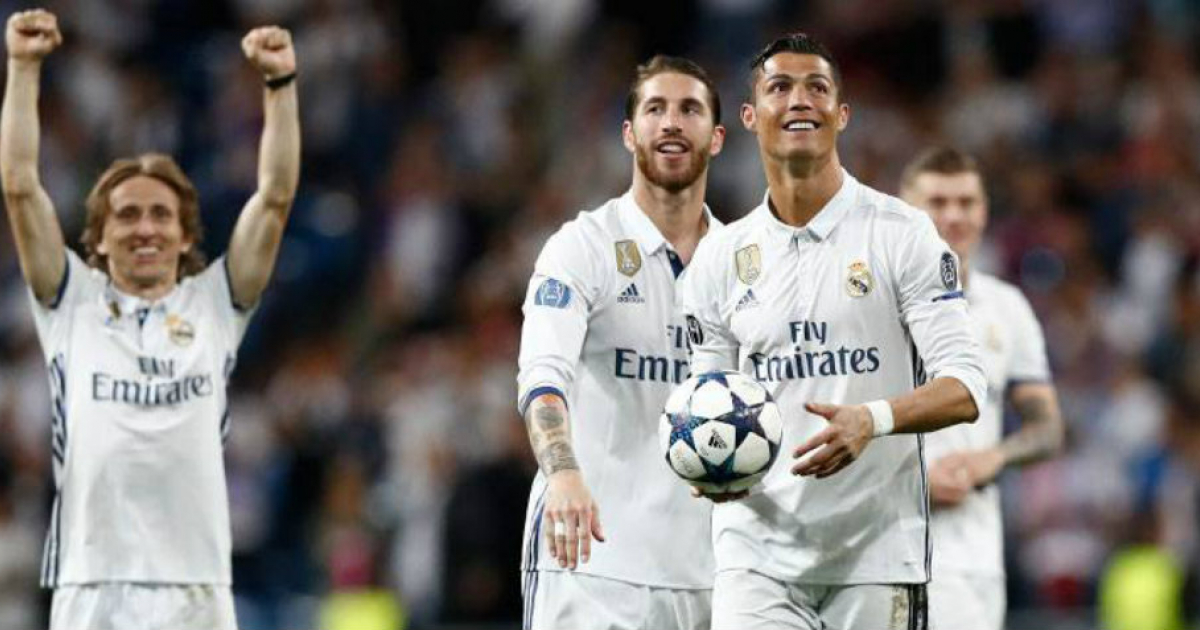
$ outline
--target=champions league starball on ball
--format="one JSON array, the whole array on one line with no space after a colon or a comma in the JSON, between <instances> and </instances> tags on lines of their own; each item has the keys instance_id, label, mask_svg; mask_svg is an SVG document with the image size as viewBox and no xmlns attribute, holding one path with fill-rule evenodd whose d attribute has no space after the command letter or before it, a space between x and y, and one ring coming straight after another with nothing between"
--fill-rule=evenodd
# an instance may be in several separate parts
<instances>
[{"instance_id":1,"label":"champions league starball on ball","mask_svg":"<svg viewBox=\"0 0 1200 630\"><path fill-rule=\"evenodd\" d=\"M762 479L777 456L782 436L782 419L777 405L763 386L743 373L731 371L714 371L693 376L681 384L670 396L660 419L660 441L667 462L673 471L690 484L707 493L734 493L746 490Z\"/></svg>"}]
</instances>

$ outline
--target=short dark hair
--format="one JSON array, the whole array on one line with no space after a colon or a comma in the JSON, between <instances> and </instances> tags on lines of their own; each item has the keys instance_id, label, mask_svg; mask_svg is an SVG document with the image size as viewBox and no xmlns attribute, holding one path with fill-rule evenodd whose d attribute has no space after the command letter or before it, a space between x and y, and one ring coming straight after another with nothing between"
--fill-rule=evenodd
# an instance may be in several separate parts
<instances>
[{"instance_id":1,"label":"short dark hair","mask_svg":"<svg viewBox=\"0 0 1200 630\"><path fill-rule=\"evenodd\" d=\"M954 175L968 173L981 174L976 161L972 156L955 148L942 146L935 146L924 150L905 167L901 176L900 184L902 190L906 189L911 186L918 176L927 173L933 173L943 175Z\"/></svg>"},{"instance_id":2,"label":"short dark hair","mask_svg":"<svg viewBox=\"0 0 1200 630\"><path fill-rule=\"evenodd\" d=\"M634 119L636 109L640 101L640 88L649 79L660 74L675 73L693 77L705 85L710 97L709 105L712 112L714 125L721 124L721 107L719 93L713 81L708 74L700 65L686 58L659 54L637 67L635 78L630 86L625 105L625 119L630 121Z\"/></svg>"},{"instance_id":3,"label":"short dark hair","mask_svg":"<svg viewBox=\"0 0 1200 630\"><path fill-rule=\"evenodd\" d=\"M750 66L749 85L750 102L754 102L755 87L760 74L766 62L775 55L786 52L791 53L815 55L824 59L832 68L834 84L837 89L839 102L844 102L843 81L840 67L830 51L820 42L806 33L802 32L795 32L780 37L771 42L755 56Z\"/></svg>"}]
</instances>

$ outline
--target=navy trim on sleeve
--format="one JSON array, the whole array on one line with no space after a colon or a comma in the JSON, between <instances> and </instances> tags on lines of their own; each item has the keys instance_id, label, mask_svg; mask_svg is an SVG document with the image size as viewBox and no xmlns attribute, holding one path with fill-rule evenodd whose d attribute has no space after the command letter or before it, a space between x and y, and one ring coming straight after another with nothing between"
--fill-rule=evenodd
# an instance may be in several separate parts
<instances>
[{"instance_id":1,"label":"navy trim on sleeve","mask_svg":"<svg viewBox=\"0 0 1200 630\"><path fill-rule=\"evenodd\" d=\"M538 397L547 394L552 394L557 396L567 405L565 394L559 388L551 386L541 386L533 389L528 392L518 406L519 414L524 417L529 405Z\"/></svg>"},{"instance_id":2,"label":"navy trim on sleeve","mask_svg":"<svg viewBox=\"0 0 1200 630\"><path fill-rule=\"evenodd\" d=\"M66 288L70 277L70 260L68 255L64 252L64 272L54 298L47 307L52 310L58 307L64 297Z\"/></svg>"},{"instance_id":3,"label":"navy trim on sleeve","mask_svg":"<svg viewBox=\"0 0 1200 630\"><path fill-rule=\"evenodd\" d=\"M933 298L933 302L963 298L964 296L964 292L960 290L947 293L937 297Z\"/></svg>"}]
</instances>

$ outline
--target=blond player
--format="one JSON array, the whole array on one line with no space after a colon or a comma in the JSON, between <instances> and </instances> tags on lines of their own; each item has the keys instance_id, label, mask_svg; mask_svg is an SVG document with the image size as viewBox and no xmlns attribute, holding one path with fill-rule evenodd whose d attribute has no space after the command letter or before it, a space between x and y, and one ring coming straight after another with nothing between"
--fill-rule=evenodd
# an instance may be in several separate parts
<instances>
[{"instance_id":1,"label":"blond player","mask_svg":"<svg viewBox=\"0 0 1200 630\"><path fill-rule=\"evenodd\" d=\"M207 266L199 249L201 231L196 190L171 158L153 153L116 161L102 174L87 199L84 259L66 247L53 204L41 184L37 169L40 133L37 106L42 61L63 42L54 14L36 10L14 14L7 23L8 76L0 122L0 175L21 269L29 286L37 331L49 370L52 398L52 449L56 495L44 554L42 585L53 589L51 629L226 629L236 627L231 591L230 528L222 453L228 422L226 387L247 322L271 274L298 181L300 140L295 83L296 61L289 33L275 26L252 30L241 42L246 57L264 79L264 121L257 190L241 212L226 254Z\"/></svg>"}]
</instances>

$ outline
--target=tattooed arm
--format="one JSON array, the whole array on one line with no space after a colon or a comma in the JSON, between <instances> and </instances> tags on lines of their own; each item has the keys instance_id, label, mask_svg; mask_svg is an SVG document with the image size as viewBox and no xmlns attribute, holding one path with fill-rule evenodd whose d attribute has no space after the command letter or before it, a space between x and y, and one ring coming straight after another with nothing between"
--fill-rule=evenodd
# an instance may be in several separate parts
<instances>
[{"instance_id":1,"label":"tattooed arm","mask_svg":"<svg viewBox=\"0 0 1200 630\"><path fill-rule=\"evenodd\" d=\"M526 410L525 419L533 451L542 472L546 477L548 485L543 511L543 533L552 557L557 559L561 567L573 569L581 562L587 562L590 557L591 540L605 541L599 517L599 510L586 485L571 444L569 416L564 400L555 394L544 394L534 399Z\"/></svg>"},{"instance_id":2,"label":"tattooed arm","mask_svg":"<svg viewBox=\"0 0 1200 630\"><path fill-rule=\"evenodd\" d=\"M1061 450L1065 435L1065 424L1061 415L1055 388L1048 383L1022 383L1011 388L1010 398L1021 419L1021 429L1001 442L1000 449L1003 453L1005 465L1019 465L1046 459Z\"/></svg>"},{"instance_id":3,"label":"tattooed arm","mask_svg":"<svg viewBox=\"0 0 1200 630\"><path fill-rule=\"evenodd\" d=\"M1060 451L1064 440L1065 424L1060 412L1055 388L1049 383L1022 383L1010 389L1010 399L1021 419L1021 428L995 447L978 450L953 453L936 461L929 472L933 504L937 506L953 506L963 501L972 488L979 488L992 482L1005 467L1023 465L1049 458Z\"/></svg>"}]
</instances>

